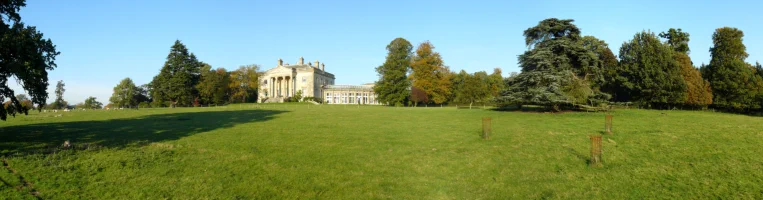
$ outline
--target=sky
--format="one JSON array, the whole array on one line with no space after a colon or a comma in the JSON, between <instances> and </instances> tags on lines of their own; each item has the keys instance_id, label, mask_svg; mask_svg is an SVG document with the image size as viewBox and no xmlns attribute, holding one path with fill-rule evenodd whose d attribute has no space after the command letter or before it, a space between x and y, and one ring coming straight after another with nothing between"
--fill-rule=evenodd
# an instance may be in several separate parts
<instances>
[{"instance_id":1,"label":"sky","mask_svg":"<svg viewBox=\"0 0 763 200\"><path fill-rule=\"evenodd\" d=\"M403 37L415 46L429 40L452 71L483 71L492 72L493 68L502 68L504 77L511 72L518 72L517 56L527 50L522 32L546 18L573 19L584 35L592 35L607 42L616 56L622 43L633 38L635 33L646 30L657 33L679 27L690 34L691 59L697 65L710 62L709 49L712 45L711 37L715 29L726 26L738 28L745 32L744 42L750 55L747 61L753 63L763 58L763 1L712 0L642 1L558 1L554 0L534 1L427 0L341 1L296 1L286 0L270 1L248 0L241 1L175 0L87 1L27 0L27 6L21 9L22 21L37 28L46 37L51 39L61 53L56 60L58 67L50 72L49 103L55 99L54 88L59 79L66 83L64 99L71 104L82 102L91 95L106 104L119 80L129 77L138 85L148 83L160 71L175 40L180 40L201 61L230 70L242 65L257 64L264 70L275 67L279 58L294 65L301 56L309 63L318 60L326 65L326 71L335 74L335 84L359 84L375 82L378 78L375 68L384 62L387 44L397 37ZM19 93L25 93L16 85L11 85Z\"/></svg>"}]
</instances>

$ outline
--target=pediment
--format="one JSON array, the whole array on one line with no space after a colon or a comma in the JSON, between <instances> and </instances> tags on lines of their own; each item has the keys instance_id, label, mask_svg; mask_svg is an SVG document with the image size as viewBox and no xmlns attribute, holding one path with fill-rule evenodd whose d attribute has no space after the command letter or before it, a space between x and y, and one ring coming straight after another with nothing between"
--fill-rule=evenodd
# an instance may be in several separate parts
<instances>
[{"instance_id":1,"label":"pediment","mask_svg":"<svg viewBox=\"0 0 763 200\"><path fill-rule=\"evenodd\" d=\"M290 74L294 71L290 68L287 68L282 66L278 66L276 67L266 71L266 74Z\"/></svg>"}]
</instances>

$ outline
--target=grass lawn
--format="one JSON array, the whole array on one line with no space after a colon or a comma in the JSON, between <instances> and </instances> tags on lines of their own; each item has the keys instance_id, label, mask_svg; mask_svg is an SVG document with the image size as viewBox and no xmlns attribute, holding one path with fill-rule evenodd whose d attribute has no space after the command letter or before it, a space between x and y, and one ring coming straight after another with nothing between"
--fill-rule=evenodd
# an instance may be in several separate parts
<instances>
[{"instance_id":1,"label":"grass lawn","mask_svg":"<svg viewBox=\"0 0 763 200\"><path fill-rule=\"evenodd\" d=\"M45 199L275 199L528 199L550 198L575 199L654 199L759 199L763 198L763 117L692 111L619 110L614 112L614 134L603 136L603 168L589 168L590 144L589 135L603 133L605 113L574 113L552 114L442 108L395 108L376 106L343 106L295 104L268 104L263 108L253 108L253 104L222 107L40 113L14 117L0 123L0 152L7 164L7 169L0 169L0 198L19 199L35 199L32 192ZM492 117L493 134L489 140L480 139L481 117ZM68 139L75 145L75 150L55 149Z\"/></svg>"}]
</instances>

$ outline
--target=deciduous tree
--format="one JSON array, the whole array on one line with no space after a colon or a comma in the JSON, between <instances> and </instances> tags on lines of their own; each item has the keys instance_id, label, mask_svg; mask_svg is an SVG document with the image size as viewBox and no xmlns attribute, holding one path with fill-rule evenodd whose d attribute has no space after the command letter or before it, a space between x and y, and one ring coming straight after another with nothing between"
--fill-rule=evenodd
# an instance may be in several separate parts
<instances>
[{"instance_id":1,"label":"deciduous tree","mask_svg":"<svg viewBox=\"0 0 763 200\"><path fill-rule=\"evenodd\" d=\"M462 70L459 74L458 77L460 80L458 87L455 91L455 96L454 101L464 103L469 103L470 109L475 102L483 102L489 97L490 93L487 82L488 77L487 73L483 71L479 72L475 72L474 74L469 74Z\"/></svg>"},{"instance_id":2,"label":"deciduous tree","mask_svg":"<svg viewBox=\"0 0 763 200\"><path fill-rule=\"evenodd\" d=\"M89 96L84 102L83 105L84 108L89 109L101 109L103 105L102 103L96 100L96 97Z\"/></svg>"},{"instance_id":3,"label":"deciduous tree","mask_svg":"<svg viewBox=\"0 0 763 200\"><path fill-rule=\"evenodd\" d=\"M258 82L259 73L257 72L259 69L259 65L248 65L246 66L240 66L237 70L230 72L230 79L229 86L231 93L230 97L233 102L240 100L241 103L250 102L247 100L255 100L257 92L259 81Z\"/></svg>"},{"instance_id":4,"label":"deciduous tree","mask_svg":"<svg viewBox=\"0 0 763 200\"><path fill-rule=\"evenodd\" d=\"M712 58L703 75L709 82L713 92L713 103L717 107L740 111L759 108L760 103L756 101L763 85L762 77L755 75L755 69L749 64L744 61L748 56L746 49L742 39L744 35L742 31L736 28L724 27L716 30L712 37L714 46L710 50Z\"/></svg>"},{"instance_id":5,"label":"deciduous tree","mask_svg":"<svg viewBox=\"0 0 763 200\"><path fill-rule=\"evenodd\" d=\"M444 66L443 61L439 53L432 50L435 48L428 40L419 45L413 57L413 61L411 65L411 73L410 77L412 81L412 86L421 90L425 93L427 97L418 99L423 101L413 101L415 102L440 104L448 100L451 86L449 76L450 73L448 67Z\"/></svg>"},{"instance_id":6,"label":"deciduous tree","mask_svg":"<svg viewBox=\"0 0 763 200\"><path fill-rule=\"evenodd\" d=\"M200 98L204 104L225 104L228 99L229 99L228 95L230 92L230 80L231 76L229 74L224 68L219 68L213 71L208 64L203 64L202 69L201 80L197 86L198 91L199 89Z\"/></svg>"},{"instance_id":7,"label":"deciduous tree","mask_svg":"<svg viewBox=\"0 0 763 200\"><path fill-rule=\"evenodd\" d=\"M63 95L65 91L65 85L63 81L61 80L59 80L56 86L55 95L56 93L56 98L53 104L53 108L56 109L62 109L67 107L68 105L63 99Z\"/></svg>"},{"instance_id":8,"label":"deciduous tree","mask_svg":"<svg viewBox=\"0 0 763 200\"><path fill-rule=\"evenodd\" d=\"M411 93L410 100L414 103L414 107L415 107L419 104L417 103L425 103L429 101L427 96L428 96L426 92L423 90L415 86L414 85L411 89Z\"/></svg>"},{"instance_id":9,"label":"deciduous tree","mask_svg":"<svg viewBox=\"0 0 763 200\"><path fill-rule=\"evenodd\" d=\"M690 40L690 36L688 32L683 32L680 28L678 29L670 28L667 32L663 32L658 35L661 37L667 39L667 43L677 52L683 53L688 55L690 51L688 44Z\"/></svg>"},{"instance_id":10,"label":"deciduous tree","mask_svg":"<svg viewBox=\"0 0 763 200\"><path fill-rule=\"evenodd\" d=\"M138 105L138 102L136 98L139 94L138 89L130 78L124 78L119 84L113 88L113 93L109 100L112 105L118 108L129 107L127 108L132 108Z\"/></svg>"},{"instance_id":11,"label":"deciduous tree","mask_svg":"<svg viewBox=\"0 0 763 200\"><path fill-rule=\"evenodd\" d=\"M26 5L24 0L11 0L7 1L0 1L0 36L0 102L4 102L5 98L9 98L9 108L17 108L8 110L4 106L0 106L0 120L6 120L8 115L14 116L19 112L26 114L29 113L21 101L15 98L15 91L8 86L8 78L15 77L22 87L31 98L31 103L39 105L38 110L43 107L48 97L47 89L48 85L48 71L52 70L56 67L55 58L61 53L56 51L56 47L50 39L45 39L42 33L37 30L35 26L28 26L23 23L19 13L20 9Z\"/></svg>"},{"instance_id":12,"label":"deciduous tree","mask_svg":"<svg viewBox=\"0 0 763 200\"><path fill-rule=\"evenodd\" d=\"M681 67L674 57L673 49L666 44L663 44L655 34L650 32L643 31L635 34L633 39L623 44L620 50L620 73L627 79L621 83L623 92L628 94L630 101L636 101L648 106L667 107L665 106L683 104L686 100L686 84L681 75Z\"/></svg>"}]
</instances>

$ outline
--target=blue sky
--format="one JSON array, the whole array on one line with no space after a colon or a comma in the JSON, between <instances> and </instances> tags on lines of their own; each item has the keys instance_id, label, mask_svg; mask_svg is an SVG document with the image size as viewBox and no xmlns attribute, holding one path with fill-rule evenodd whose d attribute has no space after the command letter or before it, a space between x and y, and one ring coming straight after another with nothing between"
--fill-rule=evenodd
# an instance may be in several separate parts
<instances>
[{"instance_id":1,"label":"blue sky","mask_svg":"<svg viewBox=\"0 0 763 200\"><path fill-rule=\"evenodd\" d=\"M179 38L200 60L215 66L232 70L242 65L259 64L265 70L275 66L279 57L290 63L296 63L301 55L308 61L319 60L326 65L326 70L336 75L336 84L358 84L372 82L378 78L374 68L383 63L386 55L385 46L396 37L403 37L415 45L427 40L434 44L451 70L490 71L495 67L503 68L504 75L519 70L516 57L527 49L521 32L547 18L574 19L584 35L592 35L607 42L617 55L621 44L643 29L661 33L672 27L691 33L691 58L696 65L710 62L708 50L712 45L711 36L716 28L727 26L743 29L750 63L763 58L763 1L554 1L412 1L396 0L374 1L256 1L204 1L186 0L80 1L28 0L27 7L21 9L22 21L35 26L54 42L61 53L57 58L58 67L50 73L49 103L53 101L55 81L64 80L67 90L63 98L72 104L82 102L87 96L95 96L102 102L107 103L113 88L122 78L130 77L138 84L146 84L159 72L174 41Z\"/></svg>"}]
</instances>

